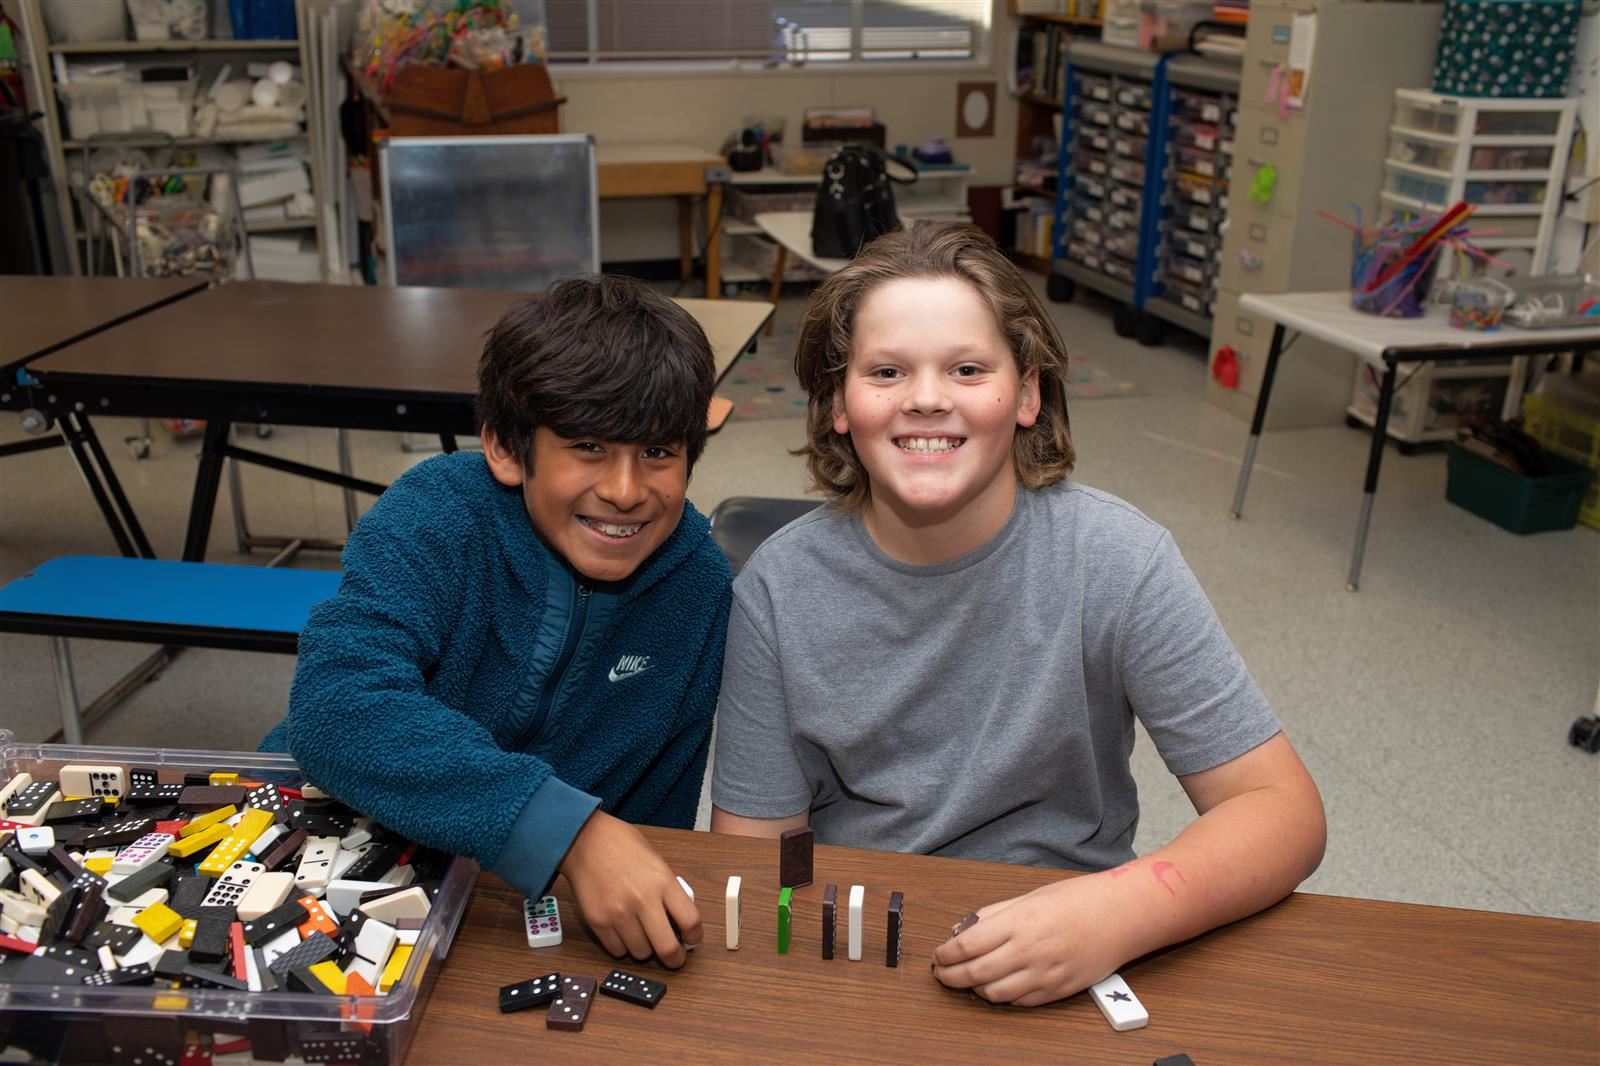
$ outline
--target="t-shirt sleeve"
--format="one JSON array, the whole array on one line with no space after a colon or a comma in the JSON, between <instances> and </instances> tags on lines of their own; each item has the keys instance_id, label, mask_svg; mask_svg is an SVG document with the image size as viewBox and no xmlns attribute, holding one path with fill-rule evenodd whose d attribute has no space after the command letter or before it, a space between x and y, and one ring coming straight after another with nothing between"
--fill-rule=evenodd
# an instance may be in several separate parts
<instances>
[{"instance_id":1,"label":"t-shirt sleeve","mask_svg":"<svg viewBox=\"0 0 1600 1066\"><path fill-rule=\"evenodd\" d=\"M1281 725L1227 635L1199 583L1168 534L1163 534L1129 596L1117 638L1117 656L1126 696L1172 773L1184 775L1211 769L1251 750L1280 731Z\"/></svg>"},{"instance_id":2,"label":"t-shirt sleeve","mask_svg":"<svg viewBox=\"0 0 1600 1066\"><path fill-rule=\"evenodd\" d=\"M752 818L782 818L810 809L812 791L796 752L785 697L782 666L772 622L774 606L768 590L748 567L735 582L718 710L712 780L712 803L729 813Z\"/></svg>"}]
</instances>

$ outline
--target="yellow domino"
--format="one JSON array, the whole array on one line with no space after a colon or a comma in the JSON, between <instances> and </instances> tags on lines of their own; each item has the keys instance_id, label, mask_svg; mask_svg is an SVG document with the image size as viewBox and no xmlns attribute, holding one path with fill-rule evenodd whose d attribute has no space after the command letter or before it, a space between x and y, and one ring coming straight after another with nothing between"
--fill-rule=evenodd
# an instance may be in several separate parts
<instances>
[{"instance_id":1,"label":"yellow domino","mask_svg":"<svg viewBox=\"0 0 1600 1066\"><path fill-rule=\"evenodd\" d=\"M212 772L209 776L209 784L212 786L231 786L237 784L239 775L235 772Z\"/></svg>"},{"instance_id":2,"label":"yellow domino","mask_svg":"<svg viewBox=\"0 0 1600 1066\"><path fill-rule=\"evenodd\" d=\"M344 995L346 988L346 976L336 963L330 960L326 960L308 967L312 975L337 995Z\"/></svg>"},{"instance_id":3,"label":"yellow domino","mask_svg":"<svg viewBox=\"0 0 1600 1066\"><path fill-rule=\"evenodd\" d=\"M174 842L169 846L167 854L179 858L186 857L227 838L230 834L229 826L217 824L205 828L197 833Z\"/></svg>"},{"instance_id":4,"label":"yellow domino","mask_svg":"<svg viewBox=\"0 0 1600 1066\"><path fill-rule=\"evenodd\" d=\"M197 919L184 919L178 934L179 949L187 950L191 947L197 928Z\"/></svg>"},{"instance_id":5,"label":"yellow domino","mask_svg":"<svg viewBox=\"0 0 1600 1066\"><path fill-rule=\"evenodd\" d=\"M179 830L179 837L184 838L200 832L214 825L221 823L234 816L237 812L237 808L232 805L228 805L191 820Z\"/></svg>"},{"instance_id":6,"label":"yellow domino","mask_svg":"<svg viewBox=\"0 0 1600 1066\"><path fill-rule=\"evenodd\" d=\"M207 876L219 877L246 853L249 848L274 821L274 815L268 811L253 808L246 810L230 834L197 868L198 873Z\"/></svg>"},{"instance_id":7,"label":"yellow domino","mask_svg":"<svg viewBox=\"0 0 1600 1066\"><path fill-rule=\"evenodd\" d=\"M91 858L85 858L82 864L85 868L96 874L103 876L110 872L114 857L109 855Z\"/></svg>"},{"instance_id":8,"label":"yellow domino","mask_svg":"<svg viewBox=\"0 0 1600 1066\"><path fill-rule=\"evenodd\" d=\"M398 982L404 972L413 950L413 945L397 945L393 950L379 980L379 991L388 992L394 984Z\"/></svg>"},{"instance_id":9,"label":"yellow domino","mask_svg":"<svg viewBox=\"0 0 1600 1066\"><path fill-rule=\"evenodd\" d=\"M155 903L144 909L133 917L134 924L153 940L158 943L167 939L179 931L184 923L182 916L163 903Z\"/></svg>"}]
</instances>

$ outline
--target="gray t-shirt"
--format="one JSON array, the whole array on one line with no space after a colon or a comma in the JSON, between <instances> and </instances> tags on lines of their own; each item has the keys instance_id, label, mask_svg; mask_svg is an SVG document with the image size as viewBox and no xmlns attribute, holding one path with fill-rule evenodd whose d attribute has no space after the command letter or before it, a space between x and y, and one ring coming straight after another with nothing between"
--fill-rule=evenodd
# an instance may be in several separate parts
<instances>
[{"instance_id":1,"label":"gray t-shirt","mask_svg":"<svg viewBox=\"0 0 1600 1066\"><path fill-rule=\"evenodd\" d=\"M948 563L915 566L894 560L874 545L861 520L826 506L787 525L758 549L736 580L719 710L711 799L729 813L756 818L787 817L808 808L819 842L1093 871L1131 860L1139 805L1129 763L1138 715L1172 773L1182 776L1219 766L1270 739L1281 728L1167 531L1128 504L1103 492L1067 481L1036 492L1020 488L1008 522L988 543Z\"/></svg>"}]
</instances>

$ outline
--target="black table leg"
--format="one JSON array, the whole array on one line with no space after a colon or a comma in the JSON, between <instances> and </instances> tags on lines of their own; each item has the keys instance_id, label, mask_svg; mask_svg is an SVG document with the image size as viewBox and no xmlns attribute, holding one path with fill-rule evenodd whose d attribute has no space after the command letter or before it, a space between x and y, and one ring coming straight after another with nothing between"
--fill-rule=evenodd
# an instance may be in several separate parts
<instances>
[{"instance_id":1,"label":"black table leg","mask_svg":"<svg viewBox=\"0 0 1600 1066\"><path fill-rule=\"evenodd\" d=\"M183 553L183 561L203 561L205 554L227 447L230 423L227 419L208 418L197 471Z\"/></svg>"},{"instance_id":2,"label":"black table leg","mask_svg":"<svg viewBox=\"0 0 1600 1066\"><path fill-rule=\"evenodd\" d=\"M456 452L458 448L457 440L455 434L440 434L441 449L444 453L449 454Z\"/></svg>"},{"instance_id":3,"label":"black table leg","mask_svg":"<svg viewBox=\"0 0 1600 1066\"><path fill-rule=\"evenodd\" d=\"M86 447L81 433L69 414L60 419L59 424L75 463L101 512L121 554L128 557L137 557L138 553L125 527L121 517L114 508L112 501Z\"/></svg>"},{"instance_id":4,"label":"black table leg","mask_svg":"<svg viewBox=\"0 0 1600 1066\"><path fill-rule=\"evenodd\" d=\"M1252 419L1250 434L1242 464L1231 514L1235 520L1240 517L1250 474L1261 434L1277 365L1282 351L1285 328L1282 324L1276 324L1274 331L1259 393Z\"/></svg>"},{"instance_id":5,"label":"black table leg","mask_svg":"<svg viewBox=\"0 0 1600 1066\"><path fill-rule=\"evenodd\" d=\"M1396 377L1396 366L1394 362L1386 360L1377 406L1355 543L1346 587L1348 591L1357 591L1371 515L1386 439L1386 429L1389 418Z\"/></svg>"},{"instance_id":6,"label":"black table leg","mask_svg":"<svg viewBox=\"0 0 1600 1066\"><path fill-rule=\"evenodd\" d=\"M88 417L80 412L67 417L74 418L85 442L95 458L107 488L113 498L128 531L141 556L153 559L156 555L144 531L112 468L108 458Z\"/></svg>"}]
</instances>

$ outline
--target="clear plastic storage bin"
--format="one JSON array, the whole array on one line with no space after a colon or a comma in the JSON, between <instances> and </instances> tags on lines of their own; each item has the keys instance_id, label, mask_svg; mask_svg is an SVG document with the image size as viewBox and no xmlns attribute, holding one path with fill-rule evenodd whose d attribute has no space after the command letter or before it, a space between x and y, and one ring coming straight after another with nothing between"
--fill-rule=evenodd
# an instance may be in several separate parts
<instances>
[{"instance_id":1,"label":"clear plastic storage bin","mask_svg":"<svg viewBox=\"0 0 1600 1066\"><path fill-rule=\"evenodd\" d=\"M170 1050L173 1062L182 1054L185 1030L249 1038L254 1059L282 1061L286 1054L308 1050L303 1042L335 1038L348 1043L348 1053L317 1059L302 1053L303 1061L345 1061L396 1066L403 1060L450 945L464 915L477 874L477 864L459 857L450 861L402 975L385 995L323 995L282 991L256 993L218 988L123 985L102 987L29 984L0 981L0 1018L13 1022L6 1037L14 1046L26 1038L37 1060L72 1062L135 1062L133 1055L112 1052L125 1043ZM295 786L304 780L289 756L241 752L24 744L0 729L0 786L24 771L36 780L53 778L63 764L84 763L155 769L162 783L182 782L185 772L233 771L252 780Z\"/></svg>"}]
</instances>

